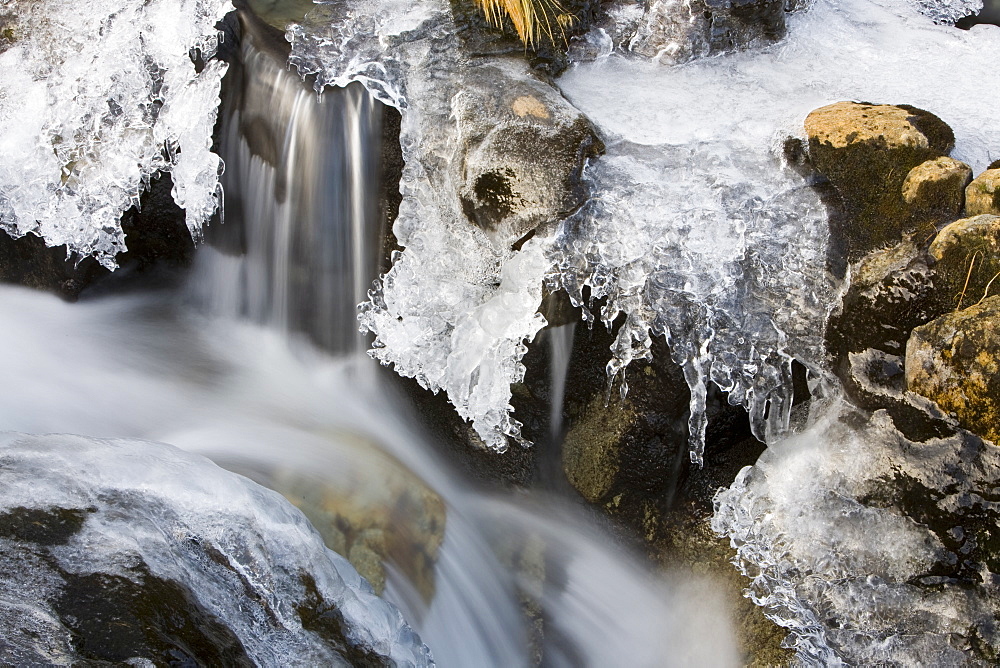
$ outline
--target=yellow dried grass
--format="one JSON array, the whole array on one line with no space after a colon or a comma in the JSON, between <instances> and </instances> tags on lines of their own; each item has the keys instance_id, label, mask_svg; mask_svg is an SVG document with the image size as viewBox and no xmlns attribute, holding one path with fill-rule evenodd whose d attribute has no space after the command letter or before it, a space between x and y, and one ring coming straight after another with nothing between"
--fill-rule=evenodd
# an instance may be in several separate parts
<instances>
[{"instance_id":1,"label":"yellow dried grass","mask_svg":"<svg viewBox=\"0 0 1000 668\"><path fill-rule=\"evenodd\" d=\"M502 28L505 17L509 20L522 42L529 47L535 47L544 37L554 42L556 31L565 39L565 28L573 24L577 18L570 13L556 0L473 0L491 25Z\"/></svg>"}]
</instances>

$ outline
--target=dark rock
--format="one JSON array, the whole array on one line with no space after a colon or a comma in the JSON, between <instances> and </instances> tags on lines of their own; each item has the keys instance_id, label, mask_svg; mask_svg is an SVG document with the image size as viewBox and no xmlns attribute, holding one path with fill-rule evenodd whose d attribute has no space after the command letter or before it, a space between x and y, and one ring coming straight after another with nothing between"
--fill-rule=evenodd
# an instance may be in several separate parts
<instances>
[{"instance_id":1,"label":"dark rock","mask_svg":"<svg viewBox=\"0 0 1000 668\"><path fill-rule=\"evenodd\" d=\"M139 206L130 208L122 215L121 223L125 236L126 251L116 256L120 273L133 276L157 267L184 268L193 260L195 246L185 222L185 213L174 202L170 193L173 186L169 173L161 173L151 180L148 188L141 194ZM77 258L68 256L66 246L47 247L41 238L30 233L15 240L0 231L0 281L52 292L74 302L82 291L112 274L91 257Z\"/></svg>"},{"instance_id":2,"label":"dark rock","mask_svg":"<svg viewBox=\"0 0 1000 668\"><path fill-rule=\"evenodd\" d=\"M907 345L906 356L906 380L908 389L933 400L943 409L956 415L960 423L971 431L1000 445L1000 296L993 296L972 307L946 315L914 330Z\"/></svg>"},{"instance_id":3,"label":"dark rock","mask_svg":"<svg viewBox=\"0 0 1000 668\"><path fill-rule=\"evenodd\" d=\"M911 171L920 164L947 155L954 145L954 136L949 126L931 113L905 105L895 106L840 102L812 111L805 121L812 163L840 192L850 222L843 230L833 230L846 238L834 242L843 243L847 249L849 259L856 259L873 250L899 242L904 232L913 231L926 222L917 217L903 196L903 185Z\"/></svg>"},{"instance_id":4,"label":"dark rock","mask_svg":"<svg viewBox=\"0 0 1000 668\"><path fill-rule=\"evenodd\" d=\"M549 84L534 74L521 59L506 57L490 59L473 65L464 73L466 80L455 103L462 157L460 199L467 218L487 232L497 245L510 245L540 225L558 222L580 207L588 194L580 179L585 161L603 151L603 146L590 122Z\"/></svg>"},{"instance_id":5,"label":"dark rock","mask_svg":"<svg viewBox=\"0 0 1000 668\"><path fill-rule=\"evenodd\" d=\"M654 0L644 3L633 0L620 0L604 4L594 22L610 40L613 48L636 53L662 63L674 64L716 54L773 43L783 38L786 32L785 20L786 4L785 0L695 0L683 3L667 0ZM585 41L575 49L584 57L596 55L589 52Z\"/></svg>"}]
</instances>

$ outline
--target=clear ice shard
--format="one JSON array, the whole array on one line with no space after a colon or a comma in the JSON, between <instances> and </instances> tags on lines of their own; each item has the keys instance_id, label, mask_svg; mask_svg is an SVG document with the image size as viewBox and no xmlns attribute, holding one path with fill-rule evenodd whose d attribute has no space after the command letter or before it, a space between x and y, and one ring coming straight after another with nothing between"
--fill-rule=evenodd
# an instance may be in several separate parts
<instances>
[{"instance_id":1,"label":"clear ice shard","mask_svg":"<svg viewBox=\"0 0 1000 668\"><path fill-rule=\"evenodd\" d=\"M360 311L361 328L376 333L371 354L383 364L392 364L398 374L416 379L426 389L445 392L461 417L470 421L485 445L503 451L511 438L521 440L520 425L512 416L510 385L523 379L525 345L546 323L538 311L548 262L544 253L551 240L537 237L526 242L519 251L492 243L487 234L467 221L458 196L461 179L456 112L465 64L448 3L443 0L355 0L321 5L300 24L289 27L288 36L293 45L290 60L302 76L316 74L316 89L359 81L379 100L402 111L401 143L405 165L399 187L403 198L393 231L403 251L395 253L391 270L377 282Z\"/></svg>"},{"instance_id":2,"label":"clear ice shard","mask_svg":"<svg viewBox=\"0 0 1000 668\"><path fill-rule=\"evenodd\" d=\"M202 224L216 209L221 161L210 150L224 64L210 59L219 40L215 25L232 7L228 0L110 0L84 4L63 0L8 0L0 5L6 17L10 42L0 54L0 198L0 228L15 237L34 232L52 246L66 244L70 253L95 256L107 268L116 268L115 255L126 248L119 220L122 212L137 203L144 184L158 171L172 171L175 201L186 211L187 225L197 239ZM197 52L208 64L198 73L192 56Z\"/></svg>"}]
</instances>

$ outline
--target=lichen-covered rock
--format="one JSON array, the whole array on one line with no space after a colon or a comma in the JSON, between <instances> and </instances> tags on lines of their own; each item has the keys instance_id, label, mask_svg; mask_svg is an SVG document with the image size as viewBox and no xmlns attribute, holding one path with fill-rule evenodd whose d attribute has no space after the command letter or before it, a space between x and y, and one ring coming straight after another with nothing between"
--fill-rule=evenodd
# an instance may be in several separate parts
<instances>
[{"instance_id":1,"label":"lichen-covered rock","mask_svg":"<svg viewBox=\"0 0 1000 668\"><path fill-rule=\"evenodd\" d=\"M984 214L1000 215L1000 168L993 168L985 171L975 178L967 187L965 191L966 205L966 216L973 216Z\"/></svg>"},{"instance_id":2,"label":"lichen-covered rock","mask_svg":"<svg viewBox=\"0 0 1000 668\"><path fill-rule=\"evenodd\" d=\"M988 293L993 296L1000 293L1000 216L980 215L954 222L942 229L931 244L928 252L936 261L934 282L941 301L951 309L978 302Z\"/></svg>"},{"instance_id":3,"label":"lichen-covered rock","mask_svg":"<svg viewBox=\"0 0 1000 668\"><path fill-rule=\"evenodd\" d=\"M953 220L961 215L965 194L965 188L972 177L972 169L966 164L946 156L942 156L922 163L909 171L902 187L903 200L911 207L913 217L928 222L943 222Z\"/></svg>"},{"instance_id":4,"label":"lichen-covered rock","mask_svg":"<svg viewBox=\"0 0 1000 668\"><path fill-rule=\"evenodd\" d=\"M922 222L915 218L903 195L903 185L912 170L923 163L946 155L954 146L954 134L948 125L932 113L909 106L876 105L851 102L840 102L812 111L805 120L811 159L815 167L831 181L841 195L849 222L844 229L835 232L844 236L849 257L858 258L870 251L899 241L903 233L917 227Z\"/></svg>"},{"instance_id":5,"label":"lichen-covered rock","mask_svg":"<svg viewBox=\"0 0 1000 668\"><path fill-rule=\"evenodd\" d=\"M974 306L942 317L914 330L907 345L905 369L908 389L933 400L943 409L953 413L964 427L1000 445L1000 296L993 296Z\"/></svg>"},{"instance_id":6,"label":"lichen-covered rock","mask_svg":"<svg viewBox=\"0 0 1000 668\"><path fill-rule=\"evenodd\" d=\"M454 101L454 112L457 117L462 160L460 198L466 217L484 230L497 245L509 245L541 224L558 222L579 207L588 195L580 179L585 160L603 151L603 145L588 120L550 85L534 74L523 60L511 57L490 59L476 64L464 73L465 81Z\"/></svg>"}]
</instances>

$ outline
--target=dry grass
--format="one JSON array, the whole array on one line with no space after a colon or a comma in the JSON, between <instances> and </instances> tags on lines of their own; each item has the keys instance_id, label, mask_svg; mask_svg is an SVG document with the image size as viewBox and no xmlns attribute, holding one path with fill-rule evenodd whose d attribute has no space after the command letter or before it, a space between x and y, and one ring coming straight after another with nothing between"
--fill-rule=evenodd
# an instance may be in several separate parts
<instances>
[{"instance_id":1,"label":"dry grass","mask_svg":"<svg viewBox=\"0 0 1000 668\"><path fill-rule=\"evenodd\" d=\"M565 40L565 28L573 24L576 18L561 5L558 0L474 0L491 25L502 27L505 17L510 21L521 40L527 47L535 47L544 38L554 42L557 32Z\"/></svg>"}]
</instances>

